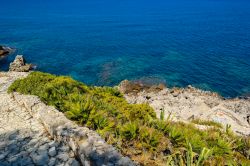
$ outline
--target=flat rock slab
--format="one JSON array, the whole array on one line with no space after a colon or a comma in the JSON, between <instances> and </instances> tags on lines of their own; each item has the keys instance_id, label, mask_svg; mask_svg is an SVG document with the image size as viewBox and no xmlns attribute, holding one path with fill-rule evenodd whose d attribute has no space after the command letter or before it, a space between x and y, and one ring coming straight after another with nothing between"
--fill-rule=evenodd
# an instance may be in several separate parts
<instances>
[{"instance_id":1,"label":"flat rock slab","mask_svg":"<svg viewBox=\"0 0 250 166\"><path fill-rule=\"evenodd\" d=\"M11 83L16 79L24 77L28 75L28 73L21 73L9 72L8 74L4 73L0 73L0 166L16 165L20 165L24 166L29 165L70 165L74 163L73 165L79 165L79 164L71 150L65 152L60 150L61 149L68 146L61 143L55 142L50 136L47 132L44 127L36 118L32 117L26 108L18 103L11 94L7 94L7 90ZM67 156L67 158L61 157L62 158L56 156Z\"/></svg>"},{"instance_id":2,"label":"flat rock slab","mask_svg":"<svg viewBox=\"0 0 250 166\"><path fill-rule=\"evenodd\" d=\"M156 91L148 91L144 90L137 93L128 93L124 95L129 103L149 103L149 105L155 109L158 118L160 118L161 112L164 111L165 116L163 117L167 118L170 116L172 120L176 121L180 121L189 122L190 120L197 119L208 120L217 122L221 123L225 127L231 125L232 130L241 135L250 135L250 99L241 99L237 98L233 99L224 99L218 95L214 93L194 88L190 86L186 88L171 88L173 89L166 88Z\"/></svg>"}]
</instances>

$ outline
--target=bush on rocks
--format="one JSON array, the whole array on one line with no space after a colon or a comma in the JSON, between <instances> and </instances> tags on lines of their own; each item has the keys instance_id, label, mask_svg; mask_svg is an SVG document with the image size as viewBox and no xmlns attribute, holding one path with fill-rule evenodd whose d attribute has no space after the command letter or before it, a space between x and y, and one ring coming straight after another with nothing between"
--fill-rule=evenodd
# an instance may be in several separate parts
<instances>
[{"instance_id":1,"label":"bush on rocks","mask_svg":"<svg viewBox=\"0 0 250 166\"><path fill-rule=\"evenodd\" d=\"M38 72L32 72L28 77L16 81L9 87L9 92L19 92L23 94L27 94L39 96L41 100L50 105L54 106L59 110L65 113L66 116L81 125L83 125L95 130L109 143L117 147L121 153L128 156L142 165L181 165L182 162L185 165L189 164L208 165L249 165L249 159L250 139L246 137L239 137L230 132L230 127L225 131L217 124L199 121L194 122L200 124L208 124L213 127L203 131L196 128L194 124L186 124L179 122L174 122L157 119L154 110L147 104L129 104L117 89L109 87L90 87L69 77L59 76Z\"/></svg>"}]
</instances>

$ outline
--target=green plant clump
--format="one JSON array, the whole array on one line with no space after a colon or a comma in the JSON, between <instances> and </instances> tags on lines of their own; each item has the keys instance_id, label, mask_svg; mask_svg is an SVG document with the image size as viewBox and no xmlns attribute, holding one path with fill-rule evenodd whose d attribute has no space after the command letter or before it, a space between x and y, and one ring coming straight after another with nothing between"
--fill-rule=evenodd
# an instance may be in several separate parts
<instances>
[{"instance_id":1,"label":"green plant clump","mask_svg":"<svg viewBox=\"0 0 250 166\"><path fill-rule=\"evenodd\" d=\"M213 121L209 121L205 120L196 119L192 121L194 124L203 125L211 126L221 128L223 128L223 126L219 123Z\"/></svg>"},{"instance_id":2,"label":"green plant clump","mask_svg":"<svg viewBox=\"0 0 250 166\"><path fill-rule=\"evenodd\" d=\"M74 80L69 77L59 76L38 72L32 72L28 77L15 81L9 88L9 93L14 92L39 96L42 101L55 107L66 115L70 119L77 122L79 125L83 125L95 130L110 144L116 146L121 153L136 161L142 165L250 165L249 159L250 139L246 137L241 137L234 135L230 130L229 126L225 132L217 123L196 121L195 123L214 126L205 131L198 130L193 124L186 124L179 122L173 122L169 120L164 120L163 113L161 119L157 119L155 112L148 104L129 104L117 89L109 87L94 87L88 86L80 82Z\"/></svg>"}]
</instances>

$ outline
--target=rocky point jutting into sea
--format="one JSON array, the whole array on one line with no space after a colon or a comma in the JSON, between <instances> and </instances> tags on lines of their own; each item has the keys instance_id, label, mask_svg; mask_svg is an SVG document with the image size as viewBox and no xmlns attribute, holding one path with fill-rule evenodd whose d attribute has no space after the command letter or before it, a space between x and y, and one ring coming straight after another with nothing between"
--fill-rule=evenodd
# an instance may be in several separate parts
<instances>
[{"instance_id":1,"label":"rocky point jutting into sea","mask_svg":"<svg viewBox=\"0 0 250 166\"><path fill-rule=\"evenodd\" d=\"M240 98L227 99L214 92L206 91L192 87L191 85L185 88L168 88L161 84L157 86L155 85L147 85L139 82L135 82L124 80L118 85L119 89L125 96L129 103L147 103L154 108L159 119L162 112L165 118L170 118L175 121L182 121L186 122L196 120L198 119L214 121L222 124L225 126L230 124L232 128L236 133L246 135L250 135L250 98L246 97ZM29 72L32 68L32 64L27 64L24 59L22 55L17 55L13 63L10 64L9 71L24 72Z\"/></svg>"},{"instance_id":2,"label":"rocky point jutting into sea","mask_svg":"<svg viewBox=\"0 0 250 166\"><path fill-rule=\"evenodd\" d=\"M232 128L236 133L246 135L250 135L250 98L247 97L241 98L226 99L216 93L195 88L190 85L185 88L168 88L163 85L155 86L148 86L138 82L131 82L127 80L121 82L119 86L119 90L124 93L127 100L131 103L149 103L153 107L157 114L159 119L162 112L165 118L170 118L175 121L182 121L186 122L199 119L206 120L214 121L220 123L224 126L231 125ZM203 126L199 126L202 128L207 127Z\"/></svg>"},{"instance_id":3,"label":"rocky point jutting into sea","mask_svg":"<svg viewBox=\"0 0 250 166\"><path fill-rule=\"evenodd\" d=\"M196 120L198 119L214 121L220 123L224 126L230 125L235 132L239 134L246 135L250 135L250 98L246 96L247 97L241 97L229 99L224 98L218 94L214 92L206 91L199 89L195 88L190 85L185 88L167 88L164 84L154 85L147 85L140 82L136 82L125 80L120 83L118 87L121 92L125 95L125 97L129 103L148 103L155 111L159 119L161 114L164 114L164 118L170 118L175 121L182 121L186 122ZM15 59L10 65L9 71L24 72L29 72L32 68L32 64L27 64L24 59L22 55L18 55Z\"/></svg>"}]
</instances>

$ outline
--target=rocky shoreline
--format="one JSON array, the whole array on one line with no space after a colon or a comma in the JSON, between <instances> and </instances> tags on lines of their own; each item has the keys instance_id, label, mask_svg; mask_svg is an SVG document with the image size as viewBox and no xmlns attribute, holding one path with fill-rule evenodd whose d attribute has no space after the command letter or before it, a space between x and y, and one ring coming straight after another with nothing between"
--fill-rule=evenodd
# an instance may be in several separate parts
<instances>
[{"instance_id":1,"label":"rocky shoreline","mask_svg":"<svg viewBox=\"0 0 250 166\"><path fill-rule=\"evenodd\" d=\"M140 163L136 158L131 157L132 154L122 152L117 150L114 145L110 145L93 130L86 127L79 126L74 122L66 118L64 114L59 111L55 108L44 103L36 96L27 95L23 95L16 92L11 93L7 93L8 88L15 80L26 77L30 74L29 70L32 68L32 64L27 64L22 56L19 55L10 65L9 72L0 72L0 93L1 97L0 104L0 113L2 117L0 132L0 140L7 143L0 144L0 150L7 146L0 154L0 164L20 163L22 164L27 162L30 165L91 165L136 165ZM177 122L182 122L192 124L187 126L192 127L197 131L203 130L210 131L218 123L211 125L207 124L195 123L195 120L211 121L220 123L223 127L217 126L216 130L222 130L230 128L236 133L245 137L240 138L249 138L250 134L250 98L244 98L225 99L216 93L202 90L189 86L185 88L168 88L162 84L156 85L148 85L138 82L131 82L127 80L121 82L118 88L128 102L133 104L142 103L148 103L155 111L158 118ZM16 147L16 142L13 143L13 135L18 139ZM38 142L33 149L33 142ZM28 83L33 81L25 82L25 88ZM31 123L37 124L35 127ZM28 128L32 128L27 132ZM234 136L233 132L230 133ZM13 155L13 149L15 150ZM127 102L123 99L126 104Z\"/></svg>"},{"instance_id":2,"label":"rocky shoreline","mask_svg":"<svg viewBox=\"0 0 250 166\"><path fill-rule=\"evenodd\" d=\"M204 120L214 121L220 123L225 127L229 125L231 126L232 130L241 135L250 135L250 98L246 97L242 98L225 99L216 93L202 90L189 86L185 88L168 88L163 85L154 86L150 86L144 85L140 83L132 82L126 80L122 82L118 87L121 92L125 94L125 97L129 103L148 103L152 107L153 107L157 114L157 117L160 118L161 114L164 114L165 119L169 118L175 121L179 121L188 122L199 119Z\"/></svg>"},{"instance_id":3,"label":"rocky shoreline","mask_svg":"<svg viewBox=\"0 0 250 166\"><path fill-rule=\"evenodd\" d=\"M233 130L235 132L241 135L250 135L250 98L246 96L242 97L232 98L225 98L214 92L206 91L199 89L195 88L190 85L185 88L169 88L162 84L156 85L150 85L144 84L140 82L131 82L127 80L123 80L118 87L118 88L124 95L126 99L129 103L147 103L154 109L156 113L158 118L164 114L165 119L169 118L174 121L190 122L198 119L217 122L221 124L225 127L229 125ZM27 64L23 56L18 54L15 59L10 65L9 71L22 72L27 72L32 70L33 64Z\"/></svg>"}]
</instances>

